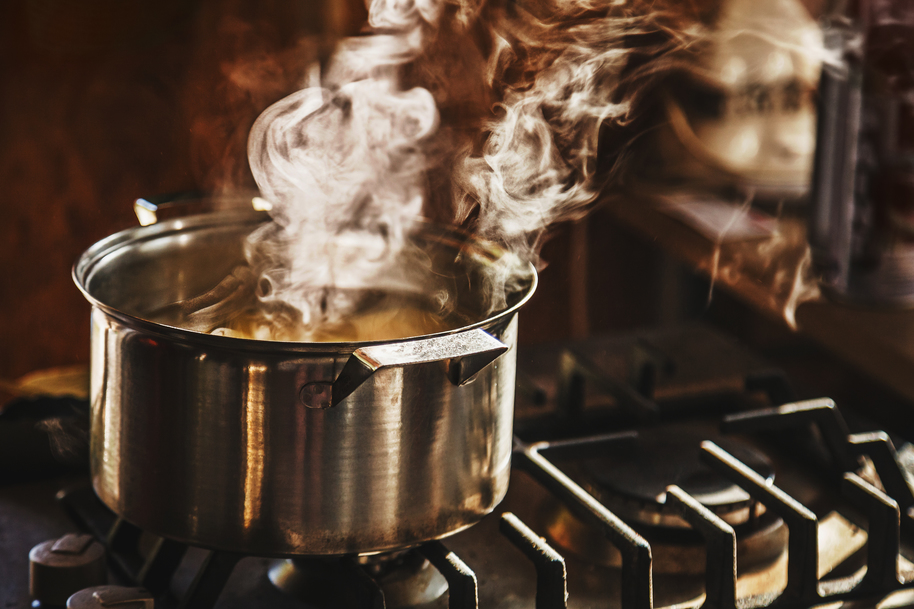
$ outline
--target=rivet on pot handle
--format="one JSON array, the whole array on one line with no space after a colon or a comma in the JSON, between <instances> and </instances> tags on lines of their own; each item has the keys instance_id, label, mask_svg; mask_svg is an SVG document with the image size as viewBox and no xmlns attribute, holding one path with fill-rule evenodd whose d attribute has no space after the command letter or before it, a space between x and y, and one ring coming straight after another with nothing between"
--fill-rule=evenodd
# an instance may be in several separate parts
<instances>
[{"instance_id":1,"label":"rivet on pot handle","mask_svg":"<svg viewBox=\"0 0 914 609\"><path fill-rule=\"evenodd\" d=\"M337 405L353 392L373 374L380 369L441 361L448 361L447 377L455 385L463 385L497 358L508 350L507 346L480 328L475 330L421 340L400 342L363 347L353 352L332 386L332 405Z\"/></svg>"}]
</instances>

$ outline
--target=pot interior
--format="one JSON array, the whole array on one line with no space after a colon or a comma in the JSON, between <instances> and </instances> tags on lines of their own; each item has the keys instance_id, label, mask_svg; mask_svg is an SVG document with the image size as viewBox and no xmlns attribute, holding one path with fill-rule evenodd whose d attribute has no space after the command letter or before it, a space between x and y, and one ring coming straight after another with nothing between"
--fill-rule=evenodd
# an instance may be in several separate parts
<instances>
[{"instance_id":1,"label":"pot interior","mask_svg":"<svg viewBox=\"0 0 914 609\"><path fill-rule=\"evenodd\" d=\"M327 299L344 299L357 305L350 308L351 315L316 333L314 341L347 342L386 340L445 332L480 323L517 308L529 297L536 283L532 266L490 244L470 238L458 231L424 222L417 223L396 263L406 272L385 275L364 286L351 286L341 282L326 291ZM176 304L210 293L242 266L255 276L260 272L251 268L245 254L247 237L270 220L263 214L224 212L185 218L127 230L99 242L82 255L73 272L76 282L91 301L123 314L173 327L209 332L187 322ZM339 245L351 249L348 255L368 255L357 242ZM232 319L240 336L247 321L243 314Z\"/></svg>"}]
</instances>

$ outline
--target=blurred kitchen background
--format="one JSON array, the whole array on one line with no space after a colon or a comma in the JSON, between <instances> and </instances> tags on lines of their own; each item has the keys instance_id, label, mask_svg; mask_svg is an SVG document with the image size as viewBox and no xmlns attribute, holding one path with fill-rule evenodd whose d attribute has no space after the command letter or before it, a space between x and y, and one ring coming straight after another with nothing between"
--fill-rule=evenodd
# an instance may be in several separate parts
<instances>
[{"instance_id":1,"label":"blurred kitchen background","mask_svg":"<svg viewBox=\"0 0 914 609\"><path fill-rule=\"evenodd\" d=\"M538 292L521 317L521 343L538 343L700 319L721 326L804 378L851 393L867 392L887 417L914 396L914 314L900 306L840 305L818 296L805 241L813 153L818 63L804 54L804 45L822 45L817 23L825 13L847 9L818 0L692 2L707 27L758 31L749 41L722 34L695 61L662 82L637 126L630 178L583 221L554 227L541 255L545 263ZM102 237L136 224L131 203L138 197L173 192L253 186L244 154L249 127L264 108L302 85L309 65L324 49L318 32L329 18L309 2L219 0L136 2L113 0L9 0L0 5L0 255L0 379L7 383L33 371L88 362L88 305L70 280L70 266L83 250ZM356 11L330 17L342 32L362 17Z\"/></svg>"}]
</instances>

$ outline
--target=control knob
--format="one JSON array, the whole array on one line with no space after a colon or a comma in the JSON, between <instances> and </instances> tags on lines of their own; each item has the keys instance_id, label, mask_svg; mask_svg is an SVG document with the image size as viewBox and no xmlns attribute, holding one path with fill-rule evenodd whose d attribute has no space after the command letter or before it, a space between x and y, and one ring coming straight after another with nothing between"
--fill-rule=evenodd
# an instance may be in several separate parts
<instances>
[{"instance_id":1,"label":"control knob","mask_svg":"<svg viewBox=\"0 0 914 609\"><path fill-rule=\"evenodd\" d=\"M47 541L33 547L29 553L30 565L30 592L32 597L43 604L63 606L71 595L83 588L105 584L107 580L104 547L89 534L71 534Z\"/></svg>"},{"instance_id":2,"label":"control knob","mask_svg":"<svg viewBox=\"0 0 914 609\"><path fill-rule=\"evenodd\" d=\"M66 605L67 609L154 609L154 599L150 592L142 588L107 585L89 588L79 591L69 598Z\"/></svg>"}]
</instances>

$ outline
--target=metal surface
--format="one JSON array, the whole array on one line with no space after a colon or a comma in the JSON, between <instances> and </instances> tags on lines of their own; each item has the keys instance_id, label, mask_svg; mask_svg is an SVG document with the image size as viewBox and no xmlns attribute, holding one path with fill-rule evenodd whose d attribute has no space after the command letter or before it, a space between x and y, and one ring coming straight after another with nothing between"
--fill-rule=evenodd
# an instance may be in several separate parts
<instances>
[{"instance_id":1,"label":"metal surface","mask_svg":"<svg viewBox=\"0 0 914 609\"><path fill-rule=\"evenodd\" d=\"M739 534L738 553L742 568L755 569L771 564L781 557L787 543L787 532L782 520L765 512L762 506L749 500L749 495L699 463L689 463L692 451L698 459L700 430L704 428L704 436L726 444L773 480L771 463L760 451L719 438L713 427L680 421L672 427L681 431L685 446L673 447L662 442L651 448L669 459L666 465L647 455L640 437L671 438L668 433L657 434L658 428L573 440L548 442L549 458L571 476L579 479L584 488L639 532L651 546L653 573L693 577L705 574L706 549L700 538L675 504L668 502L667 485L678 482L691 488L693 498L701 502L706 510L725 520L737 523ZM587 522L575 516L568 505L556 502L543 511L543 523L549 536L563 550L597 564L616 567L621 566L623 558L619 550ZM594 480L598 474L626 468L626 455L632 463L648 460L640 472L624 472L615 480L616 496ZM627 505L619 501L619 492L642 495L640 500L633 500ZM656 487L651 493L644 492L652 486Z\"/></svg>"},{"instance_id":2,"label":"metal surface","mask_svg":"<svg viewBox=\"0 0 914 609\"><path fill-rule=\"evenodd\" d=\"M456 555L439 542L432 542L421 547L420 551L439 572L444 576L448 584L448 609L478 609L478 583L475 573Z\"/></svg>"},{"instance_id":3,"label":"metal surface","mask_svg":"<svg viewBox=\"0 0 914 609\"><path fill-rule=\"evenodd\" d=\"M621 567L622 559L620 552L593 527L575 516L565 505L557 503L544 510L543 521L544 530L562 552L578 557L590 563L615 568ZM647 529L642 532L652 548L652 569L654 574L697 578L705 574L707 554L705 544L687 529L685 535L670 534L668 529L663 528L656 530ZM787 543L788 533L783 520L772 515L765 515L758 524L741 526L737 549L741 568L760 570L776 563L783 558Z\"/></svg>"},{"instance_id":4,"label":"metal surface","mask_svg":"<svg viewBox=\"0 0 914 609\"><path fill-rule=\"evenodd\" d=\"M769 509L785 520L789 530L788 547L789 555L787 584L782 594L782 598L802 604L810 605L819 599L818 588L817 547L818 523L814 513L744 464L710 441L704 441L702 445L702 457L716 471L728 477L741 486L754 497L766 504Z\"/></svg>"},{"instance_id":5,"label":"metal surface","mask_svg":"<svg viewBox=\"0 0 914 609\"><path fill-rule=\"evenodd\" d=\"M627 583L623 587L621 598L622 609L652 609L653 603L652 555L650 545L629 526L571 479L543 455L551 446L546 442L528 446L518 443L515 451L518 466L528 472L541 484L563 501L578 516L596 526L622 554L622 579ZM597 441L605 441L605 436Z\"/></svg>"},{"instance_id":6,"label":"metal surface","mask_svg":"<svg viewBox=\"0 0 914 609\"><path fill-rule=\"evenodd\" d=\"M824 21L826 45L835 59L823 65L819 90L816 156L810 211L809 238L814 260L827 293L839 299L868 305L914 306L914 248L910 207L914 170L914 148L911 143L911 100L910 63L914 57L914 18L906 8L906 0L871 3L848 3L848 16Z\"/></svg>"},{"instance_id":7,"label":"metal surface","mask_svg":"<svg viewBox=\"0 0 914 609\"><path fill-rule=\"evenodd\" d=\"M154 609L154 598L150 592L141 588L133 588L109 585L89 588L82 590L68 599L67 604L67 609L103 609L107 608L126 609Z\"/></svg>"},{"instance_id":8,"label":"metal surface","mask_svg":"<svg viewBox=\"0 0 914 609\"><path fill-rule=\"evenodd\" d=\"M348 606L347 591L353 587L361 589L362 600L352 606L372 606L376 604L391 609L414 607L435 601L447 592L448 586L443 576L423 557L417 548L403 552L364 556L356 558L295 558L278 560L270 567L269 576L272 583L285 594L291 598L311 606L324 607Z\"/></svg>"},{"instance_id":9,"label":"metal surface","mask_svg":"<svg viewBox=\"0 0 914 609\"><path fill-rule=\"evenodd\" d=\"M637 439L615 449L609 446L602 458L589 460L582 467L586 488L619 515L640 524L681 528L689 526L676 511L665 504L665 488L675 483L732 526L741 525L759 517L765 511L745 491L712 471L699 460L699 447L702 440L710 439L707 426L688 422L678 422L670 425L652 427L639 432ZM729 451L772 483L775 476L773 464L763 453L725 438L714 439L726 444Z\"/></svg>"},{"instance_id":10,"label":"metal surface","mask_svg":"<svg viewBox=\"0 0 914 609\"><path fill-rule=\"evenodd\" d=\"M386 607L393 609L412 607L432 602L446 594L448 589L447 582L438 570L433 567L418 551L409 551L400 563L388 568L382 568L377 574L369 563L366 571L383 591Z\"/></svg>"},{"instance_id":11,"label":"metal surface","mask_svg":"<svg viewBox=\"0 0 914 609\"><path fill-rule=\"evenodd\" d=\"M737 558L737 537L732 527L714 514L693 497L675 485L668 487L666 495L667 501L673 505L706 540L707 544L705 601L701 609L728 609L736 606Z\"/></svg>"},{"instance_id":12,"label":"metal surface","mask_svg":"<svg viewBox=\"0 0 914 609\"><path fill-rule=\"evenodd\" d=\"M502 253L453 231L421 223L412 238L429 260L429 288L444 286L463 325L456 330L399 341L364 343L295 343L250 340L198 333L145 320L144 313L208 290L243 260L243 238L264 221L262 215L229 212L175 220L116 234L92 246L73 268L76 282L93 305L91 335L91 466L94 488L102 500L124 519L154 534L203 547L265 556L346 554L405 548L454 533L472 524L494 508L506 492L510 467L517 311L536 287L532 267L523 269L530 282L508 296L508 307L489 315L484 295L473 289ZM340 376L351 385L331 401ZM346 373L353 366L367 374Z\"/></svg>"},{"instance_id":13,"label":"metal surface","mask_svg":"<svg viewBox=\"0 0 914 609\"><path fill-rule=\"evenodd\" d=\"M114 559L126 563L120 566L126 572L136 572L136 583L154 593L160 593L167 589L169 582L185 553L186 547L178 542L158 537L151 541L150 546L144 554L140 550L141 530L122 519L117 519L107 533L106 542Z\"/></svg>"},{"instance_id":14,"label":"metal surface","mask_svg":"<svg viewBox=\"0 0 914 609\"><path fill-rule=\"evenodd\" d=\"M866 575L860 583L861 588L872 590L890 589L899 584L898 566L900 527L900 516L897 502L853 473L845 473L842 490L866 514L869 524Z\"/></svg>"},{"instance_id":15,"label":"metal surface","mask_svg":"<svg viewBox=\"0 0 914 609\"><path fill-rule=\"evenodd\" d=\"M200 568L178 605L178 609L201 609L213 607L221 594L238 563L244 557L238 554L226 552L210 551L206 555Z\"/></svg>"},{"instance_id":16,"label":"metal surface","mask_svg":"<svg viewBox=\"0 0 914 609\"><path fill-rule=\"evenodd\" d=\"M758 410L726 416L722 422L722 429L728 433L735 433L776 429L782 429L809 424L814 424L819 431L833 458L837 467L842 471L850 471L858 466L857 460L847 447L848 426L829 397L786 404L778 407Z\"/></svg>"},{"instance_id":17,"label":"metal surface","mask_svg":"<svg viewBox=\"0 0 914 609\"><path fill-rule=\"evenodd\" d=\"M857 178L858 144L862 107L862 90L863 78L859 55L844 50L856 49L851 43L855 32L831 27L826 34L826 45L841 53L841 66L823 65L819 89L817 137L808 234L814 260L826 286L839 294L858 293L861 287L852 284L851 273L854 234L855 183Z\"/></svg>"},{"instance_id":18,"label":"metal surface","mask_svg":"<svg viewBox=\"0 0 914 609\"><path fill-rule=\"evenodd\" d=\"M107 580L104 547L89 535L67 534L60 538L47 541L36 546L29 552L30 574L30 591L33 598L49 605L63 605L70 595L85 587L104 584Z\"/></svg>"},{"instance_id":19,"label":"metal surface","mask_svg":"<svg viewBox=\"0 0 914 609\"><path fill-rule=\"evenodd\" d=\"M563 557L511 512L507 512L501 515L501 532L533 562L536 569L537 578L536 599L536 609L565 609L568 600L566 566Z\"/></svg>"},{"instance_id":20,"label":"metal surface","mask_svg":"<svg viewBox=\"0 0 914 609\"><path fill-rule=\"evenodd\" d=\"M526 436L517 444L519 468L514 470L509 491L499 511L509 510L524 523L493 513L474 526L447 539L438 556L459 557L466 587L462 600L486 609L531 609L547 599L549 607L560 607L566 588L568 609L618 608L626 604L683 609L731 607L735 589L737 608L808 609L826 602L833 607L861 609L910 607L913 598L910 536L899 534L900 505L906 496L887 481L884 490L863 475L845 474L836 460L828 460L827 444L820 445L829 417L846 422L844 445L853 454L866 454L876 471L910 473L912 447L893 435L898 453L884 434L859 432L874 428L841 403L843 418L829 400L787 406L738 418L742 423L740 441L767 454L776 466L778 486L770 496L757 486L766 481L745 472L747 463L717 463L729 479L760 500L781 509L792 509L782 494L790 495L818 516L816 545L805 534L808 553L786 555L772 564L753 569L737 552L738 570L734 574L733 537L726 523L682 492L667 487L666 499L694 527L706 550L699 562L716 564L701 575L665 574L657 568L666 550L648 537L639 537L593 503L595 498L563 474L571 463L605 454L608 445L631 443L644 428L633 428L624 407L597 426L589 400L576 434L535 446L525 443L540 439ZM75 480L41 480L28 484L0 485L1 598L16 607L29 606L27 553L34 544L77 528L92 532L108 549L111 583L134 586L167 557L150 534L139 535L100 503L82 478ZM302 561L315 592L336 593L339 603L303 602L275 587L266 575L276 561L248 556L235 565L238 556L189 548L166 591L155 593L157 609L184 607L221 609L331 607L350 609L392 607L385 581L390 558L377 555L354 558L313 557ZM554 546L563 556L552 555L540 535L550 535L542 520L542 507L559 499L629 554L628 570L594 564ZM517 415L564 420L554 400L553 379L561 354L550 345L522 349L518 358L531 383L547 393L547 404L519 399ZM681 396L674 382L694 398L695 376L683 377L694 352L709 341L694 329L656 338L657 347L666 354L678 349L676 374L658 379L657 394ZM789 564L810 567L810 556L817 557L818 593L814 601L783 593ZM754 391L710 417L708 437L714 439L721 415L782 402ZM619 360L614 375L628 376L629 340L595 342L592 353L603 354L606 362ZM712 399L691 400L688 414L682 411L682 402L657 401L663 416L687 417L707 412ZM446 595L422 605L423 609L445 609L451 600ZM721 357L731 365L739 352L731 351ZM704 375L717 365L694 366ZM320 570L318 564L338 565L339 570ZM458 561L446 559L444 569L449 571ZM475 573L476 585L472 587L468 571ZM733 527L740 543L741 527ZM614 435L590 436L614 430Z\"/></svg>"}]
</instances>

